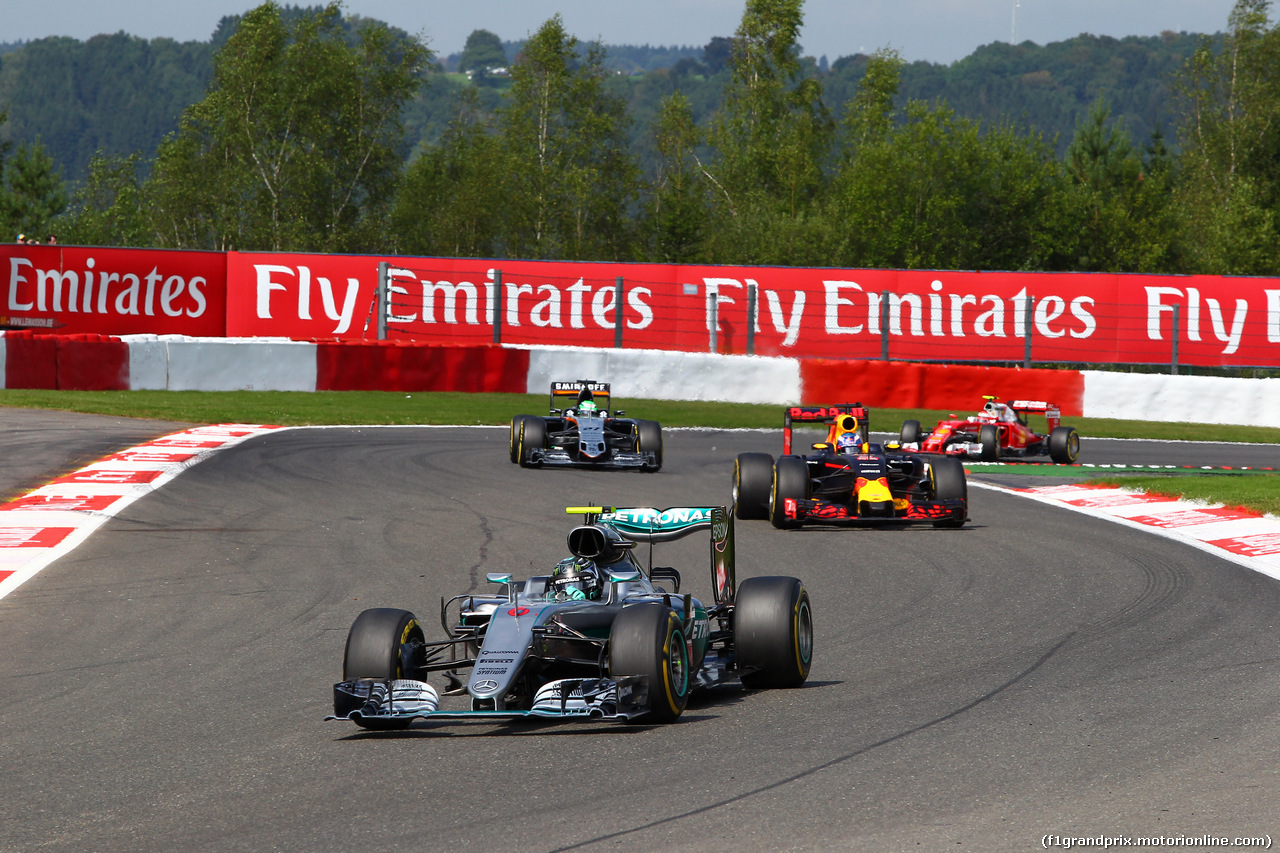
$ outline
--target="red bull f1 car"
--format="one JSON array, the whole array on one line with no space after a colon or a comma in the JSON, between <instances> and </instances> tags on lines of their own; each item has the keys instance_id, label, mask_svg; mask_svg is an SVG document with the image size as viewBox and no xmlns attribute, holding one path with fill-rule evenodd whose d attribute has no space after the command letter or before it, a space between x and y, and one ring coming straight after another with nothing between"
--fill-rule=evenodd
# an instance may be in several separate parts
<instances>
[{"instance_id":1,"label":"red bull f1 car","mask_svg":"<svg viewBox=\"0 0 1280 853\"><path fill-rule=\"evenodd\" d=\"M610 387L608 383L581 380L569 382L552 382L549 416L519 415L512 418L509 443L509 460L524 467L558 466L637 470L656 473L662 466L663 446L661 426L657 421L626 418L623 411L610 411Z\"/></svg>"},{"instance_id":2,"label":"red bull f1 car","mask_svg":"<svg viewBox=\"0 0 1280 853\"><path fill-rule=\"evenodd\" d=\"M733 479L735 516L744 519L769 519L776 528L798 527L808 522L847 522L852 523L929 522L936 527L959 528L967 521L967 483L963 466L958 459L897 451L869 441L868 411L860 403L830 406L796 406L784 410L783 453L776 461L767 453L741 453L736 458ZM809 455L792 455L793 426L811 423L827 426L826 440L814 444Z\"/></svg>"},{"instance_id":3,"label":"red bull f1 car","mask_svg":"<svg viewBox=\"0 0 1280 853\"><path fill-rule=\"evenodd\" d=\"M1075 428L1061 425L1059 408L1054 403L1020 400L998 402L994 396L984 396L985 403L982 412L962 419L955 416L938 422L931 433L923 436L919 420L904 420L900 434L901 445L904 449L991 461L1006 459L1033 459L1047 457L1054 463L1071 464L1078 459L1080 439ZM1026 416L1033 413L1044 415L1047 426L1046 433L1038 433L1029 426Z\"/></svg>"},{"instance_id":4,"label":"red bull f1 car","mask_svg":"<svg viewBox=\"0 0 1280 853\"><path fill-rule=\"evenodd\" d=\"M411 611L379 607L361 612L350 629L344 654L342 681L333 687L334 718L373 730L403 729L420 719L460 718L502 720L513 718L596 719L666 723L680 717L692 690L736 680L748 688L796 688L808 679L813 651L813 627L809 595L798 578L781 576L735 579L734 517L726 507L654 508L569 507L587 522L568 533L569 553L550 574L518 579L506 572L488 573L491 593L467 592L440 602L440 620L446 639L432 640ZM710 533L711 601L705 602L681 591L681 575L675 568L652 565L654 545L699 532ZM635 557L637 543L649 543L647 562Z\"/></svg>"}]
</instances>

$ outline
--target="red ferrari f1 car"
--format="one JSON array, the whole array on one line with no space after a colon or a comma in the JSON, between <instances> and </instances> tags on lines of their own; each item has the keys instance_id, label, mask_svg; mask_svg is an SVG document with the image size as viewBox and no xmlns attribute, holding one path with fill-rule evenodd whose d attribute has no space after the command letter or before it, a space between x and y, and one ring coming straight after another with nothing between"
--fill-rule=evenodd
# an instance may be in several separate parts
<instances>
[{"instance_id":1,"label":"red ferrari f1 car","mask_svg":"<svg viewBox=\"0 0 1280 853\"><path fill-rule=\"evenodd\" d=\"M962 463L958 459L897 451L869 441L868 411L859 403L831 406L796 406L784 410L783 454L775 461L768 453L742 453L736 457L733 479L734 512L741 519L768 518L776 528L798 527L806 523L853 523L930 522L936 527L961 528L967 520L967 484ZM826 440L813 444L811 455L792 455L793 424L818 423L827 425Z\"/></svg>"},{"instance_id":2,"label":"red ferrari f1 car","mask_svg":"<svg viewBox=\"0 0 1280 853\"><path fill-rule=\"evenodd\" d=\"M962 419L954 415L947 419L939 421L930 434L923 436L919 420L905 420L902 425L900 439L903 449L992 461L1009 458L1021 459L1047 456L1055 463L1070 464L1075 462L1079 454L1080 438L1075 428L1060 425L1060 409L1054 403L1020 400L1000 402L993 396L984 396L985 403L982 412ZM1047 426L1046 433L1038 433L1027 424L1026 414L1044 414Z\"/></svg>"}]
</instances>

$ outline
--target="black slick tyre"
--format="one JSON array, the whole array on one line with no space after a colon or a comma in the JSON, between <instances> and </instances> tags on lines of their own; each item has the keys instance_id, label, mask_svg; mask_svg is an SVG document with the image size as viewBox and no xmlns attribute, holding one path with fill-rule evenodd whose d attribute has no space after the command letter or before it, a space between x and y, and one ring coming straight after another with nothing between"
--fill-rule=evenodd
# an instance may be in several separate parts
<instances>
[{"instance_id":1,"label":"black slick tyre","mask_svg":"<svg viewBox=\"0 0 1280 853\"><path fill-rule=\"evenodd\" d=\"M609 651L610 674L615 678L626 676L646 676L648 684L649 712L635 722L667 723L676 720L684 710L693 684L687 644L680 618L674 610L659 603L642 603L624 607L615 618L610 632Z\"/></svg>"},{"instance_id":2,"label":"black slick tyre","mask_svg":"<svg viewBox=\"0 0 1280 853\"><path fill-rule=\"evenodd\" d=\"M733 478L733 497L736 517L740 519L765 519L769 517L770 492L773 484L773 457L766 453L749 452L740 454L736 457Z\"/></svg>"},{"instance_id":3,"label":"black slick tyre","mask_svg":"<svg viewBox=\"0 0 1280 853\"><path fill-rule=\"evenodd\" d=\"M1049 437L1049 453L1052 461L1059 464L1071 464L1075 462L1079 454L1080 439L1077 431L1073 427L1065 426L1057 426L1051 433Z\"/></svg>"},{"instance_id":4,"label":"black slick tyre","mask_svg":"<svg viewBox=\"0 0 1280 853\"><path fill-rule=\"evenodd\" d=\"M980 427L979 440L981 446L980 459L984 461L997 461L999 457L999 430L997 426L990 424L985 424Z\"/></svg>"},{"instance_id":5,"label":"black slick tyre","mask_svg":"<svg viewBox=\"0 0 1280 853\"><path fill-rule=\"evenodd\" d=\"M900 442L903 444L918 444L921 439L921 423L917 420L905 420L902 425L900 432Z\"/></svg>"},{"instance_id":6,"label":"black slick tyre","mask_svg":"<svg viewBox=\"0 0 1280 853\"><path fill-rule=\"evenodd\" d=\"M734 643L738 665L745 673L740 677L743 685L752 689L798 687L806 681L811 667L813 647L813 629L810 599L802 583L795 577L765 576L745 579L737 589L734 610Z\"/></svg>"},{"instance_id":7,"label":"black slick tyre","mask_svg":"<svg viewBox=\"0 0 1280 853\"><path fill-rule=\"evenodd\" d=\"M534 416L525 416L521 426L518 444L518 462L523 467L529 467L533 464L532 459L532 450L545 449L546 437L546 423L542 418Z\"/></svg>"},{"instance_id":8,"label":"black slick tyre","mask_svg":"<svg viewBox=\"0 0 1280 853\"><path fill-rule=\"evenodd\" d=\"M509 440L509 458L512 463L518 463L520 460L520 437L524 421L530 416L524 415L519 415L512 418Z\"/></svg>"},{"instance_id":9,"label":"black slick tyre","mask_svg":"<svg viewBox=\"0 0 1280 853\"><path fill-rule=\"evenodd\" d=\"M404 678L406 646L424 641L422 629L412 612L391 608L372 608L360 613L350 628L344 653L343 668L343 682L366 678L382 680ZM355 720L363 728L375 730L391 730L408 728L410 720L366 720Z\"/></svg>"},{"instance_id":10,"label":"black slick tyre","mask_svg":"<svg viewBox=\"0 0 1280 853\"><path fill-rule=\"evenodd\" d=\"M663 442L660 424L656 421L644 420L636 420L637 450L642 453L654 452L654 466L645 469L656 472L661 469L663 457Z\"/></svg>"},{"instance_id":11,"label":"black slick tyre","mask_svg":"<svg viewBox=\"0 0 1280 853\"><path fill-rule=\"evenodd\" d=\"M786 517L785 504L788 499L799 500L808 499L810 484L807 464L803 458L795 456L785 456L778 459L774 465L769 504L769 518L772 525L780 529L799 527L804 522Z\"/></svg>"},{"instance_id":12,"label":"black slick tyre","mask_svg":"<svg viewBox=\"0 0 1280 853\"><path fill-rule=\"evenodd\" d=\"M967 482L963 466L959 459L943 457L932 460L930 473L935 500L961 499L964 503L958 515L932 522L934 527L943 528L960 528L965 524L967 513Z\"/></svg>"}]
</instances>

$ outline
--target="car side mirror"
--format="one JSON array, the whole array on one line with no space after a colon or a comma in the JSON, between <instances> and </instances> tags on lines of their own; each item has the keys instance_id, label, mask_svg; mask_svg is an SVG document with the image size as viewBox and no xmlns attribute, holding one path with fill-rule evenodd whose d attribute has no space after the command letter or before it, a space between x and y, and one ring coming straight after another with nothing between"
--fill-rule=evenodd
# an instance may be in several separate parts
<instances>
[{"instance_id":1,"label":"car side mirror","mask_svg":"<svg viewBox=\"0 0 1280 853\"><path fill-rule=\"evenodd\" d=\"M655 583L662 582L670 582L673 586L671 593L678 593L680 589L681 579L679 572L675 569L671 567L653 567L650 571L650 580Z\"/></svg>"}]
</instances>

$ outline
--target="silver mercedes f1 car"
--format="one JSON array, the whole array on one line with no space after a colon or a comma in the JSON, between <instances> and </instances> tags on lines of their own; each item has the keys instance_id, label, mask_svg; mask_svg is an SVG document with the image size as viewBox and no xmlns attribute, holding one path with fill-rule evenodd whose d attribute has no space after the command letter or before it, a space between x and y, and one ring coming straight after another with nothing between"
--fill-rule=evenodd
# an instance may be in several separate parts
<instances>
[{"instance_id":1,"label":"silver mercedes f1 car","mask_svg":"<svg viewBox=\"0 0 1280 853\"><path fill-rule=\"evenodd\" d=\"M734 564L734 517L724 506L666 508L576 507L567 511L586 518L568 534L569 555L549 574L518 580L509 573L488 573L493 594L464 593L440 602L440 617L447 639L431 641L413 612L386 607L360 612L350 630L345 649L342 680L333 689L334 712L328 719L348 720L371 730L403 729L419 718L516 718L595 719L663 723L679 718L692 690L738 680L748 688L798 687L809 677L814 633L809 595L799 579L781 576L753 577L736 584ZM712 602L706 603L681 590L681 575L675 568L653 565L654 545L702 531L708 531ZM638 543L649 543L644 563L634 555ZM428 680L439 675L439 688Z\"/></svg>"}]
</instances>

